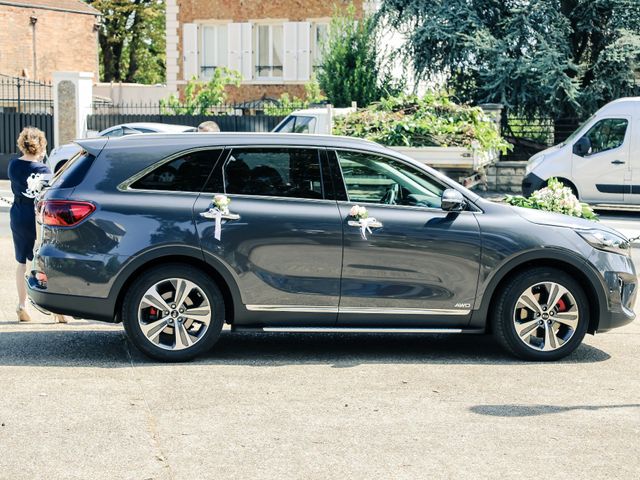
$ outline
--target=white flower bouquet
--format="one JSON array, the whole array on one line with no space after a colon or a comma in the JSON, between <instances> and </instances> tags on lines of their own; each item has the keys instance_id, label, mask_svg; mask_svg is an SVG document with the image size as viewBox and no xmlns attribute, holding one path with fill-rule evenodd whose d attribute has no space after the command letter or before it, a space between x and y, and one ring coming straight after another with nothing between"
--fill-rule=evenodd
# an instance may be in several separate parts
<instances>
[{"instance_id":1,"label":"white flower bouquet","mask_svg":"<svg viewBox=\"0 0 640 480\"><path fill-rule=\"evenodd\" d=\"M220 194L214 195L213 202L212 202L215 208L219 210L223 214L229 214L229 206L231 201L226 195Z\"/></svg>"},{"instance_id":2,"label":"white flower bouquet","mask_svg":"<svg viewBox=\"0 0 640 480\"><path fill-rule=\"evenodd\" d=\"M511 205L537 209L569 215L597 221L598 217L590 206L585 203L581 203L573 193L571 189L555 178L550 178L546 187L534 192L528 197L506 195L505 202Z\"/></svg>"}]
</instances>

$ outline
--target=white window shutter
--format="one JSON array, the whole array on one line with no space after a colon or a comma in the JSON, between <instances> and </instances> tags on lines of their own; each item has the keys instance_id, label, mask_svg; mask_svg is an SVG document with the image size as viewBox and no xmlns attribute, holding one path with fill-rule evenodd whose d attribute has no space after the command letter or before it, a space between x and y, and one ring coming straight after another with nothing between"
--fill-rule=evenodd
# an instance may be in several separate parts
<instances>
[{"instance_id":1,"label":"white window shutter","mask_svg":"<svg viewBox=\"0 0 640 480\"><path fill-rule=\"evenodd\" d=\"M193 23L185 23L183 26L183 41L182 45L183 55L183 78L188 81L194 76L198 77L198 25Z\"/></svg>"},{"instance_id":2,"label":"white window shutter","mask_svg":"<svg viewBox=\"0 0 640 480\"><path fill-rule=\"evenodd\" d=\"M238 23L232 23L228 25L228 60L227 64L230 69L235 70L242 73L242 24Z\"/></svg>"},{"instance_id":3,"label":"white window shutter","mask_svg":"<svg viewBox=\"0 0 640 480\"><path fill-rule=\"evenodd\" d=\"M298 42L298 23L294 22L285 22L283 25L283 39L284 47L283 70L283 80L288 81L293 81L297 80L297 64Z\"/></svg>"},{"instance_id":4,"label":"white window shutter","mask_svg":"<svg viewBox=\"0 0 640 480\"><path fill-rule=\"evenodd\" d=\"M308 22L299 22L297 25L297 80L304 81L308 81L310 78L310 50L311 24Z\"/></svg>"},{"instance_id":5,"label":"white window shutter","mask_svg":"<svg viewBox=\"0 0 640 480\"><path fill-rule=\"evenodd\" d=\"M217 42L216 47L217 51L216 54L218 67L228 67L228 38L227 25L218 25L216 30L218 35L216 36Z\"/></svg>"},{"instance_id":6,"label":"white window shutter","mask_svg":"<svg viewBox=\"0 0 640 480\"><path fill-rule=\"evenodd\" d=\"M252 23L241 23L241 47L242 51L241 72L244 80L251 80L252 78L253 67L252 56Z\"/></svg>"}]
</instances>

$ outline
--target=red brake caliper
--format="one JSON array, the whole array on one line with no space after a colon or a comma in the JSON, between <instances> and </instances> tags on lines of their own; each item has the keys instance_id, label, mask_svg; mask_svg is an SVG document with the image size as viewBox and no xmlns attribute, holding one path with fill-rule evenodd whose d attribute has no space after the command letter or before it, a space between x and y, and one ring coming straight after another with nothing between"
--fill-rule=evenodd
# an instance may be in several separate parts
<instances>
[{"instance_id":1,"label":"red brake caliper","mask_svg":"<svg viewBox=\"0 0 640 480\"><path fill-rule=\"evenodd\" d=\"M567 308L565 303L563 299L560 299L557 303L558 308L557 310L558 312L562 312L566 311Z\"/></svg>"}]
</instances>

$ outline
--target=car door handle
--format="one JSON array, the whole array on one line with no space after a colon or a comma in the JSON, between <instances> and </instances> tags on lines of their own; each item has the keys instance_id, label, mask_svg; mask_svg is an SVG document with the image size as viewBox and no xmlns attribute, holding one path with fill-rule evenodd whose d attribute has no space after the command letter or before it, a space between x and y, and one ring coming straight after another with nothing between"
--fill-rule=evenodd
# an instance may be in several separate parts
<instances>
[{"instance_id":1,"label":"car door handle","mask_svg":"<svg viewBox=\"0 0 640 480\"><path fill-rule=\"evenodd\" d=\"M367 224L371 228L382 228L383 226L382 222L375 220L372 221ZM349 220L348 223L349 226L360 228L361 224L359 220L357 221L353 220Z\"/></svg>"},{"instance_id":2,"label":"car door handle","mask_svg":"<svg viewBox=\"0 0 640 480\"><path fill-rule=\"evenodd\" d=\"M625 161L619 160L615 160L610 163L616 165L625 164Z\"/></svg>"},{"instance_id":3,"label":"car door handle","mask_svg":"<svg viewBox=\"0 0 640 480\"><path fill-rule=\"evenodd\" d=\"M215 219L219 213L216 209L210 209L200 213L201 217L209 219ZM221 219L226 220L240 220L240 215L232 213L223 214L219 215Z\"/></svg>"}]
</instances>

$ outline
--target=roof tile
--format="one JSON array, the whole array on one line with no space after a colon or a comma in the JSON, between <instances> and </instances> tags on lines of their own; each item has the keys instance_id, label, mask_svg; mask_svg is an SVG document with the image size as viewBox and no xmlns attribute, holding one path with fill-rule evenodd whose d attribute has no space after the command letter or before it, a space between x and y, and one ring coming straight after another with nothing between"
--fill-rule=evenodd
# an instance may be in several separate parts
<instances>
[{"instance_id":1,"label":"roof tile","mask_svg":"<svg viewBox=\"0 0 640 480\"><path fill-rule=\"evenodd\" d=\"M0 5L8 5L21 6L33 8L43 8L89 14L99 15L101 13L93 7L80 0L0 0Z\"/></svg>"}]
</instances>

